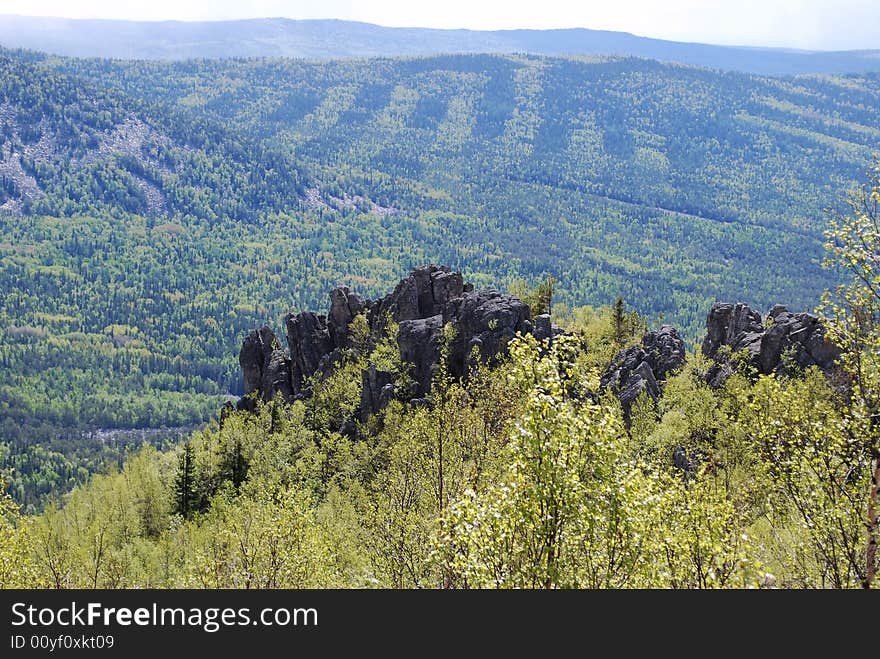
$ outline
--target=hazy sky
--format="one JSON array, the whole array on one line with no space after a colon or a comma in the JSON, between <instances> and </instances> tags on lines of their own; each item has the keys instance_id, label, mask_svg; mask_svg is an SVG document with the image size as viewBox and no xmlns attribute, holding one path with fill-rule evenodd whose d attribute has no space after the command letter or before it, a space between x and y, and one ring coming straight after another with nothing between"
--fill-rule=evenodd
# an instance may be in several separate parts
<instances>
[{"instance_id":1,"label":"hazy sky","mask_svg":"<svg viewBox=\"0 0 880 659\"><path fill-rule=\"evenodd\" d=\"M730 44L780 46L814 49L880 49L880 0L600 0L532 0L526 3L515 0L310 0L0 0L0 13L84 18L119 18L141 20L205 20L262 17L315 18L338 18L394 26L485 29L579 27L628 31L639 35L678 40Z\"/></svg>"}]
</instances>

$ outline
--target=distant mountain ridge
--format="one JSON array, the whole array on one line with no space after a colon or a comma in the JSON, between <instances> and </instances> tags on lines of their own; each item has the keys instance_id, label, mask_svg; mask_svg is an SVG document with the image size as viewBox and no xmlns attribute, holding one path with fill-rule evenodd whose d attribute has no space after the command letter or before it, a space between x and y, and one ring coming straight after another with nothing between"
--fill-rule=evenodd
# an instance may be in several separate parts
<instances>
[{"instance_id":1,"label":"distant mountain ridge","mask_svg":"<svg viewBox=\"0 0 880 659\"><path fill-rule=\"evenodd\" d=\"M0 46L31 49L65 56L173 60L196 58L289 57L320 59L479 53L524 53L540 55L628 55L705 67L767 75L783 75L807 73L860 73L880 70L880 50L842 51L806 51L777 48L734 47L670 41L636 36L629 33L583 29L477 31L458 29L395 28L342 20L297 20L277 18L197 22L166 21L150 22L72 19L0 15Z\"/></svg>"}]
</instances>

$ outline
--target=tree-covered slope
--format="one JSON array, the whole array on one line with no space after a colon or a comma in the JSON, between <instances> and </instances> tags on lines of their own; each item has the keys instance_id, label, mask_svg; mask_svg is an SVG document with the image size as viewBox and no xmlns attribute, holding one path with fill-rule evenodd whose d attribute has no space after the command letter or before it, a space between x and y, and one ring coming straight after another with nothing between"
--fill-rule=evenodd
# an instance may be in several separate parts
<instances>
[{"instance_id":1,"label":"tree-covered slope","mask_svg":"<svg viewBox=\"0 0 880 659\"><path fill-rule=\"evenodd\" d=\"M135 213L152 216L173 215L252 218L256 208L276 208L297 198L303 187L302 175L293 162L207 118L184 117L158 105L88 85L83 80L54 74L0 51L0 118L2 122L2 147L0 165L3 183L0 200L5 211L62 216L86 212Z\"/></svg>"},{"instance_id":2,"label":"tree-covered slope","mask_svg":"<svg viewBox=\"0 0 880 659\"><path fill-rule=\"evenodd\" d=\"M488 176L569 188L718 219L763 224L816 218L816 204L783 179L827 193L858 177L880 134L880 77L876 74L843 77L813 76L779 79L716 72L637 59L603 60L485 56L448 56L431 58L320 62L285 60L194 61L174 64L96 60L48 60L46 64L136 95L197 110L284 145L299 155L330 165L344 164L380 169L395 175L426 179L448 174L437 182L448 188L454 180Z\"/></svg>"},{"instance_id":3,"label":"tree-covered slope","mask_svg":"<svg viewBox=\"0 0 880 659\"><path fill-rule=\"evenodd\" d=\"M430 209L456 213L440 243L456 242L462 253L445 261L465 268L490 251L500 251L498 261L484 272L493 277L503 268L528 274L552 272L561 278L561 291L583 301L599 292L606 302L613 291L584 281L610 275L641 310L681 316L682 290L701 299L750 295L762 306L779 296L809 306L826 283L817 266L826 207L862 175L880 136L880 78L875 74L841 77L817 76L777 79L715 72L636 59L592 60L486 56L448 56L318 63L289 60L202 61L177 63L52 60L43 63L99 84L217 118L285 151L316 173L317 187L310 199L362 194L381 206L416 215Z\"/></svg>"}]
</instances>

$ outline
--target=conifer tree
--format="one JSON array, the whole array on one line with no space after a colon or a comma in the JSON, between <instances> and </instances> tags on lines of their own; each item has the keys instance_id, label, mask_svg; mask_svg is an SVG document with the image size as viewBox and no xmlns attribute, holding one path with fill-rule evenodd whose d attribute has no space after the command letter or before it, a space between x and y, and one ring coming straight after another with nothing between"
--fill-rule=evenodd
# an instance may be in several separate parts
<instances>
[{"instance_id":1,"label":"conifer tree","mask_svg":"<svg viewBox=\"0 0 880 659\"><path fill-rule=\"evenodd\" d=\"M178 472L174 483L174 494L175 512L188 518L195 509L196 497L194 460L194 451L190 442L186 442L183 446L179 458Z\"/></svg>"}]
</instances>

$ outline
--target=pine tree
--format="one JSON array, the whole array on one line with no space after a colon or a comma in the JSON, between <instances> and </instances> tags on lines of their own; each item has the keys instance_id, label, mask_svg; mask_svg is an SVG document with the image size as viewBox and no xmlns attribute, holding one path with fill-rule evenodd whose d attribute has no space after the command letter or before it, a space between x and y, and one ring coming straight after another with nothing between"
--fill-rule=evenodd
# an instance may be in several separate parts
<instances>
[{"instance_id":1,"label":"pine tree","mask_svg":"<svg viewBox=\"0 0 880 659\"><path fill-rule=\"evenodd\" d=\"M623 298L619 295L613 307L612 321L613 337L613 342L617 348L622 348L626 340L628 334L627 317L625 310Z\"/></svg>"},{"instance_id":2,"label":"pine tree","mask_svg":"<svg viewBox=\"0 0 880 659\"><path fill-rule=\"evenodd\" d=\"M195 509L196 497L194 470L194 454L191 442L186 442L180 454L178 472L174 483L175 505L175 512L188 518Z\"/></svg>"},{"instance_id":3,"label":"pine tree","mask_svg":"<svg viewBox=\"0 0 880 659\"><path fill-rule=\"evenodd\" d=\"M555 277L550 276L536 287L529 295L527 301L531 309L533 316L545 314L549 314L551 309L554 285L556 281Z\"/></svg>"},{"instance_id":4,"label":"pine tree","mask_svg":"<svg viewBox=\"0 0 880 659\"><path fill-rule=\"evenodd\" d=\"M225 463L221 468L221 472L231 480L237 492L247 477L248 465L243 453L241 439L236 436L231 453L226 454L225 459Z\"/></svg>"}]
</instances>

